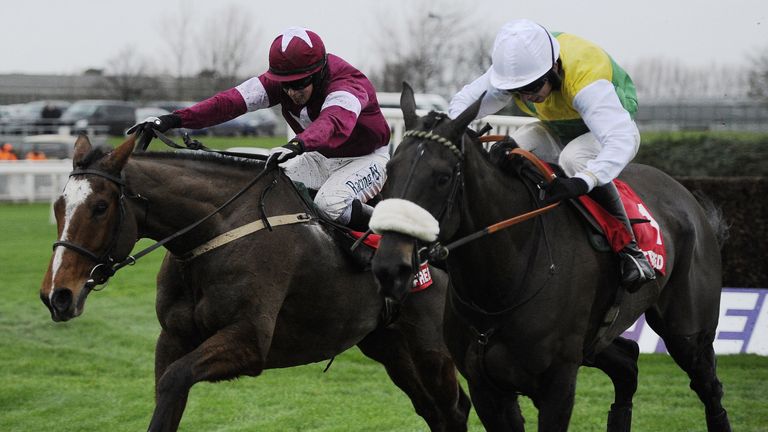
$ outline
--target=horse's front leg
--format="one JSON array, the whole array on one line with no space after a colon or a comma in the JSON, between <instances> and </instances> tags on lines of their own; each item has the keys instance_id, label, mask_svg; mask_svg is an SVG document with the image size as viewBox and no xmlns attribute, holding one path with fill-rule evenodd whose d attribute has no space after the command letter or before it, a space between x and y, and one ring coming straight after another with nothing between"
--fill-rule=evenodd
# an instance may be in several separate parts
<instances>
[{"instance_id":1,"label":"horse's front leg","mask_svg":"<svg viewBox=\"0 0 768 432\"><path fill-rule=\"evenodd\" d=\"M632 408L632 401L638 385L638 368L637 364L639 353L637 342L619 337L604 350L596 355L593 363L585 365L600 369L608 375L614 386L615 398L608 415L607 432L631 432Z\"/></svg>"},{"instance_id":2,"label":"horse's front leg","mask_svg":"<svg viewBox=\"0 0 768 432\"><path fill-rule=\"evenodd\" d=\"M525 432L524 420L519 404L517 393L498 391L493 385L481 380L468 382L472 402L485 429L490 432Z\"/></svg>"},{"instance_id":3,"label":"horse's front leg","mask_svg":"<svg viewBox=\"0 0 768 432\"><path fill-rule=\"evenodd\" d=\"M266 356L271 342L273 325L266 330L260 327L258 331L250 325L239 325L235 323L210 337L192 351L168 365L156 383L156 406L148 430L152 432L169 432L177 430L183 413L191 386L200 381L216 381L229 379L244 375L257 376L262 372Z\"/></svg>"},{"instance_id":4,"label":"horse's front leg","mask_svg":"<svg viewBox=\"0 0 768 432\"><path fill-rule=\"evenodd\" d=\"M177 360L191 352L195 347L189 339L189 341L183 337L173 336L166 330L162 330L157 341L155 353L155 387L156 393L155 397L157 402L158 397L157 390L159 381L165 372L167 368ZM170 421L171 424L178 425L180 421L187 399L186 394L177 400L177 407L171 410L172 414Z\"/></svg>"},{"instance_id":5,"label":"horse's front leg","mask_svg":"<svg viewBox=\"0 0 768 432\"><path fill-rule=\"evenodd\" d=\"M538 410L538 432L565 432L568 428L574 404L576 379L579 365L574 363L566 363L553 366L541 377L536 394L531 397Z\"/></svg>"}]
</instances>

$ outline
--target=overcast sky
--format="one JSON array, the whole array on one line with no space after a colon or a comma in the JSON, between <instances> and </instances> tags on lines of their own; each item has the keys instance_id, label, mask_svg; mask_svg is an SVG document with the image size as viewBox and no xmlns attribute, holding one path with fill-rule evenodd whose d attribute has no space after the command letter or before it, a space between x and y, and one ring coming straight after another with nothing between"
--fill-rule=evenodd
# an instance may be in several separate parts
<instances>
[{"instance_id":1,"label":"overcast sky","mask_svg":"<svg viewBox=\"0 0 768 432\"><path fill-rule=\"evenodd\" d=\"M402 21L408 9L419 0L289 0L279 1L233 0L212 1L200 0L28 0L22 1L0 0L3 19L0 25L0 73L79 73L88 68L100 68L121 49L132 45L142 54L158 59L168 49L163 40L163 18L176 14L182 3L191 10L192 21L200 28L207 17L214 15L226 4L235 4L250 12L262 41L258 56L264 58L269 43L284 28L294 25L304 26L317 32L324 40L329 51L339 55L362 69L375 65L374 40L383 36L381 21ZM575 33L601 45L622 65L651 58L679 59L683 64L694 66L719 65L748 65L750 56L768 52L768 2L761 0L655 0L626 1L616 0L577 1L569 0L528 1L498 0L446 0L426 3L436 4L435 15L447 4L475 10L475 18L494 34L504 21L514 18L530 18L551 30ZM253 68L260 68L266 61L260 58Z\"/></svg>"}]
</instances>

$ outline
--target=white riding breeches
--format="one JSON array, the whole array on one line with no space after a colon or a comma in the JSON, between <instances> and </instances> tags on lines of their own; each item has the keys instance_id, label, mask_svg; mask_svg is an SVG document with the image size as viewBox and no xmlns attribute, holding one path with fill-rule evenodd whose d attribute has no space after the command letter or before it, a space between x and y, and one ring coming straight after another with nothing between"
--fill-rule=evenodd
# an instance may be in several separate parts
<instances>
[{"instance_id":1,"label":"white riding breeches","mask_svg":"<svg viewBox=\"0 0 768 432\"><path fill-rule=\"evenodd\" d=\"M567 143L561 144L559 139L555 136L540 122L534 122L525 125L514 131L511 136L521 148L530 151L543 160L548 162L557 161L569 178L585 170L588 161L595 159L602 149L602 145L590 131L581 135Z\"/></svg>"},{"instance_id":2,"label":"white riding breeches","mask_svg":"<svg viewBox=\"0 0 768 432\"><path fill-rule=\"evenodd\" d=\"M318 190L314 203L333 220L344 225L350 221L352 202L357 199L364 203L380 192L386 179L386 164L389 159L388 148L385 146L368 155L357 157L327 158L318 152L307 152L291 159L281 165L292 180L304 183L309 188Z\"/></svg>"}]
</instances>

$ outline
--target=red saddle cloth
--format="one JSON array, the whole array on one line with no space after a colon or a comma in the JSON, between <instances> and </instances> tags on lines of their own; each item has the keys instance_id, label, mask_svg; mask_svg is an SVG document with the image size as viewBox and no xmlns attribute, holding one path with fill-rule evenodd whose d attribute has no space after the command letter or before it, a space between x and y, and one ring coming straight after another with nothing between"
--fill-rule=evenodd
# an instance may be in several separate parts
<instances>
[{"instance_id":1,"label":"red saddle cloth","mask_svg":"<svg viewBox=\"0 0 768 432\"><path fill-rule=\"evenodd\" d=\"M659 224L653 217L648 209L629 185L618 179L613 181L618 190L628 216L630 220L637 219L649 221L632 224L636 240L652 267L662 274L665 274L666 252ZM631 239L624 225L588 196L579 196L579 201L586 207L603 230L612 248L616 252L620 251Z\"/></svg>"},{"instance_id":2,"label":"red saddle cloth","mask_svg":"<svg viewBox=\"0 0 768 432\"><path fill-rule=\"evenodd\" d=\"M428 262L426 262L421 264L419 270L415 276L411 290L411 292L416 292L424 290L432 284L431 274L429 269ZM363 243L375 249L378 248L381 237L381 235L375 234L371 234L363 240ZM358 240L364 233L352 230L348 233Z\"/></svg>"}]
</instances>

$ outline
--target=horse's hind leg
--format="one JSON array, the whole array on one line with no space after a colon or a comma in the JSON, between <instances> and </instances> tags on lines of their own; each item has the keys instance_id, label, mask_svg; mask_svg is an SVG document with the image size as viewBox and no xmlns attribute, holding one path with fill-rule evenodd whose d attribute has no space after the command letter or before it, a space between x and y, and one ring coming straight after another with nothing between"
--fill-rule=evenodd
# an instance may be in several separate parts
<instances>
[{"instance_id":1,"label":"horse's hind leg","mask_svg":"<svg viewBox=\"0 0 768 432\"><path fill-rule=\"evenodd\" d=\"M596 355L593 362L587 366L597 368L604 372L611 380L614 386L615 398L608 416L607 432L627 432L631 431L632 407L632 401L638 385L638 372L637 363L639 352L637 342L619 337L604 350Z\"/></svg>"},{"instance_id":2,"label":"horse's hind leg","mask_svg":"<svg viewBox=\"0 0 768 432\"><path fill-rule=\"evenodd\" d=\"M409 345L398 330L386 329L377 329L357 345L365 355L383 364L392 381L408 395L416 411L427 423L431 431L466 431L470 404L469 399L458 383L453 362L446 353L437 351L409 351Z\"/></svg>"},{"instance_id":3,"label":"horse's hind leg","mask_svg":"<svg viewBox=\"0 0 768 432\"><path fill-rule=\"evenodd\" d=\"M669 353L675 361L688 375L690 379L690 386L696 393L704 405L708 432L730 432L731 428L727 414L721 403L723 394L722 385L716 374L716 359L712 344L714 337L714 330L701 332L692 336L662 335Z\"/></svg>"},{"instance_id":4,"label":"horse's hind leg","mask_svg":"<svg viewBox=\"0 0 768 432\"><path fill-rule=\"evenodd\" d=\"M209 338L192 351L168 365L156 383L156 406L148 430L154 432L168 432L177 430L191 386L199 381L216 381L234 378L243 375L257 376L263 369L264 356L271 341L271 336L263 336L263 340L256 341L252 339L254 334L260 334L255 330L234 330L234 326L220 331Z\"/></svg>"}]
</instances>

